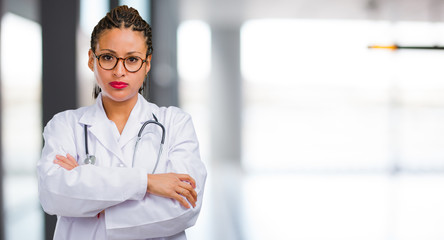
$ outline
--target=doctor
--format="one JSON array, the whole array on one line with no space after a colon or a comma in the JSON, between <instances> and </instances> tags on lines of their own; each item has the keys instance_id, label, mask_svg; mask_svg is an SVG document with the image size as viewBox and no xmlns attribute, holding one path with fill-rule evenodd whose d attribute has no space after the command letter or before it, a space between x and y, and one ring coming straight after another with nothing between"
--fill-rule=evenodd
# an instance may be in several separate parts
<instances>
[{"instance_id":1,"label":"doctor","mask_svg":"<svg viewBox=\"0 0 444 240\"><path fill-rule=\"evenodd\" d=\"M37 164L40 202L45 212L58 216L54 239L100 239L186 239L185 230L196 222L201 207L206 175L205 167L200 159L198 143L190 115L175 107L159 107L146 101L139 92L150 69L152 53L151 28L139 15L136 9L120 6L110 11L97 25L92 32L88 66L94 73L98 87L96 103L91 106L66 111L56 114L46 126L43 134L45 142L41 158ZM160 123L142 126L147 121Z\"/></svg>"}]
</instances>

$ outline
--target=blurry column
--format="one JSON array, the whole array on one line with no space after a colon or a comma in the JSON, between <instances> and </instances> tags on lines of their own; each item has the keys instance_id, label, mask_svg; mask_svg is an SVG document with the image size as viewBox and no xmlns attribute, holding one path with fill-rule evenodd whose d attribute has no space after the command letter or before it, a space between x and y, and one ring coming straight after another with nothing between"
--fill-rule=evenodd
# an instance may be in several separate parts
<instances>
[{"instance_id":1,"label":"blurry column","mask_svg":"<svg viewBox=\"0 0 444 240\"><path fill-rule=\"evenodd\" d=\"M42 91L43 115L43 126L58 112L69 109L76 108L76 91L76 33L78 22L79 6L78 1L68 1L46 0L41 2L40 8L41 14L43 53Z\"/></svg>"},{"instance_id":2,"label":"blurry column","mask_svg":"<svg viewBox=\"0 0 444 240\"><path fill-rule=\"evenodd\" d=\"M241 124L242 102L242 88L240 68L240 26L232 25L212 25L212 74L210 96L211 100L211 149L213 161L228 161L239 165L241 157Z\"/></svg>"},{"instance_id":3,"label":"blurry column","mask_svg":"<svg viewBox=\"0 0 444 240\"><path fill-rule=\"evenodd\" d=\"M151 82L148 86L149 95L147 99L161 106L178 106L178 84L177 61L177 38L178 16L178 4L177 0L151 0L151 23L153 35L153 46L152 67L149 75Z\"/></svg>"},{"instance_id":4,"label":"blurry column","mask_svg":"<svg viewBox=\"0 0 444 240\"><path fill-rule=\"evenodd\" d=\"M109 8L110 10L120 5L119 0L109 0Z\"/></svg>"},{"instance_id":5,"label":"blurry column","mask_svg":"<svg viewBox=\"0 0 444 240\"><path fill-rule=\"evenodd\" d=\"M79 1L44 0L40 2L42 33L42 55L43 53L42 84L43 126L57 113L64 110L76 108L77 85L76 70L76 34L79 10ZM56 217L45 214L45 239L52 239L56 221Z\"/></svg>"},{"instance_id":6,"label":"blurry column","mask_svg":"<svg viewBox=\"0 0 444 240\"><path fill-rule=\"evenodd\" d=\"M4 174L3 165L4 165L2 155L3 157L2 146L3 148L2 138L3 140L2 127L3 123L2 122L2 117L0 113L0 172L1 173L0 180L0 240L6 239L5 238L5 228L4 223L5 225L4 217L5 215L4 208L3 183ZM3 5L4 5L3 0L0 0L0 19L2 19L4 14L4 10ZM2 99L0 96L0 112L1 114L3 112L2 105L3 107ZM2 90L2 80L0 77L0 93ZM0 34L1 32L1 27L0 29ZM0 40L1 38L1 33L0 35ZM1 70L0 68L0 72L1 74Z\"/></svg>"},{"instance_id":7,"label":"blurry column","mask_svg":"<svg viewBox=\"0 0 444 240\"><path fill-rule=\"evenodd\" d=\"M215 226L213 239L218 240L229 239L238 240L243 239L240 203L240 187L242 170L240 166L241 158L241 123L242 103L241 88L242 90L240 67L240 25L234 24L212 24L212 70L210 94L210 104L211 150L212 166L214 170L212 173L213 183L213 204L218 207L212 210L215 217L215 221L213 225ZM221 226L220 222L224 222Z\"/></svg>"}]
</instances>

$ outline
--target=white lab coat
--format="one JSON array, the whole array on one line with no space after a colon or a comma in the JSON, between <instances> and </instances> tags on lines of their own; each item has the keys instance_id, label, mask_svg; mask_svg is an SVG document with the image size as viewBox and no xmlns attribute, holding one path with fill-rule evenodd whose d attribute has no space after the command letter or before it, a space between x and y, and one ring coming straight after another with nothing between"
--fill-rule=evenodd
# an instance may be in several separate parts
<instances>
[{"instance_id":1,"label":"white lab coat","mask_svg":"<svg viewBox=\"0 0 444 240\"><path fill-rule=\"evenodd\" d=\"M58 217L54 239L71 239L75 240L100 239L186 239L185 229L195 224L201 207L204 188L207 173L204 165L200 159L198 143L190 116L176 107L160 108L148 102L140 95L123 131L120 135L115 124L106 117L100 95L92 106L62 112L55 115L45 128L43 134L45 142L41 158L37 164L39 189L39 198L44 211ZM156 161L161 138L161 128L153 124L146 125L135 156L134 165L132 161L136 138L142 123L153 118L153 112L166 129L164 150L155 173L181 173L188 174L196 180L197 203L195 208L185 209L177 200L146 194L147 182L147 174L151 173ZM66 156L68 153L76 158L80 166L68 171L52 162L57 154ZM88 125L88 152L96 156L96 165L85 165L83 161L86 156L84 136L84 125ZM98 213L105 209L105 213L97 217Z\"/></svg>"}]
</instances>

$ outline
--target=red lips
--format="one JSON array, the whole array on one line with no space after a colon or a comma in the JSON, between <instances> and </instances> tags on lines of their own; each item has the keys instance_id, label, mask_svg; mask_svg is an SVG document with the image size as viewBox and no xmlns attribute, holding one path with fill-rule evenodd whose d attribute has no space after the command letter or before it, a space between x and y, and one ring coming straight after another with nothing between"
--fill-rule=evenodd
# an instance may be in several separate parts
<instances>
[{"instance_id":1,"label":"red lips","mask_svg":"<svg viewBox=\"0 0 444 240\"><path fill-rule=\"evenodd\" d=\"M128 86L128 83L116 81L112 81L114 82L110 82L109 85L114 88L117 89L122 89Z\"/></svg>"}]
</instances>

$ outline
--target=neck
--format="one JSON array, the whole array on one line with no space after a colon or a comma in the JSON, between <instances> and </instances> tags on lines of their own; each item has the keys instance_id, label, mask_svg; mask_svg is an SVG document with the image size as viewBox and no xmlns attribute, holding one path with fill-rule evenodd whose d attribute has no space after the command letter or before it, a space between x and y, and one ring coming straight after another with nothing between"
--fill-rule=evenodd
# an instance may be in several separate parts
<instances>
[{"instance_id":1,"label":"neck","mask_svg":"<svg viewBox=\"0 0 444 240\"><path fill-rule=\"evenodd\" d=\"M122 133L123 130L132 110L137 102L138 97L137 96L128 100L129 101L118 102L114 101L111 99L102 95L102 101L105 112L108 118L109 119L115 123L120 133Z\"/></svg>"}]
</instances>

